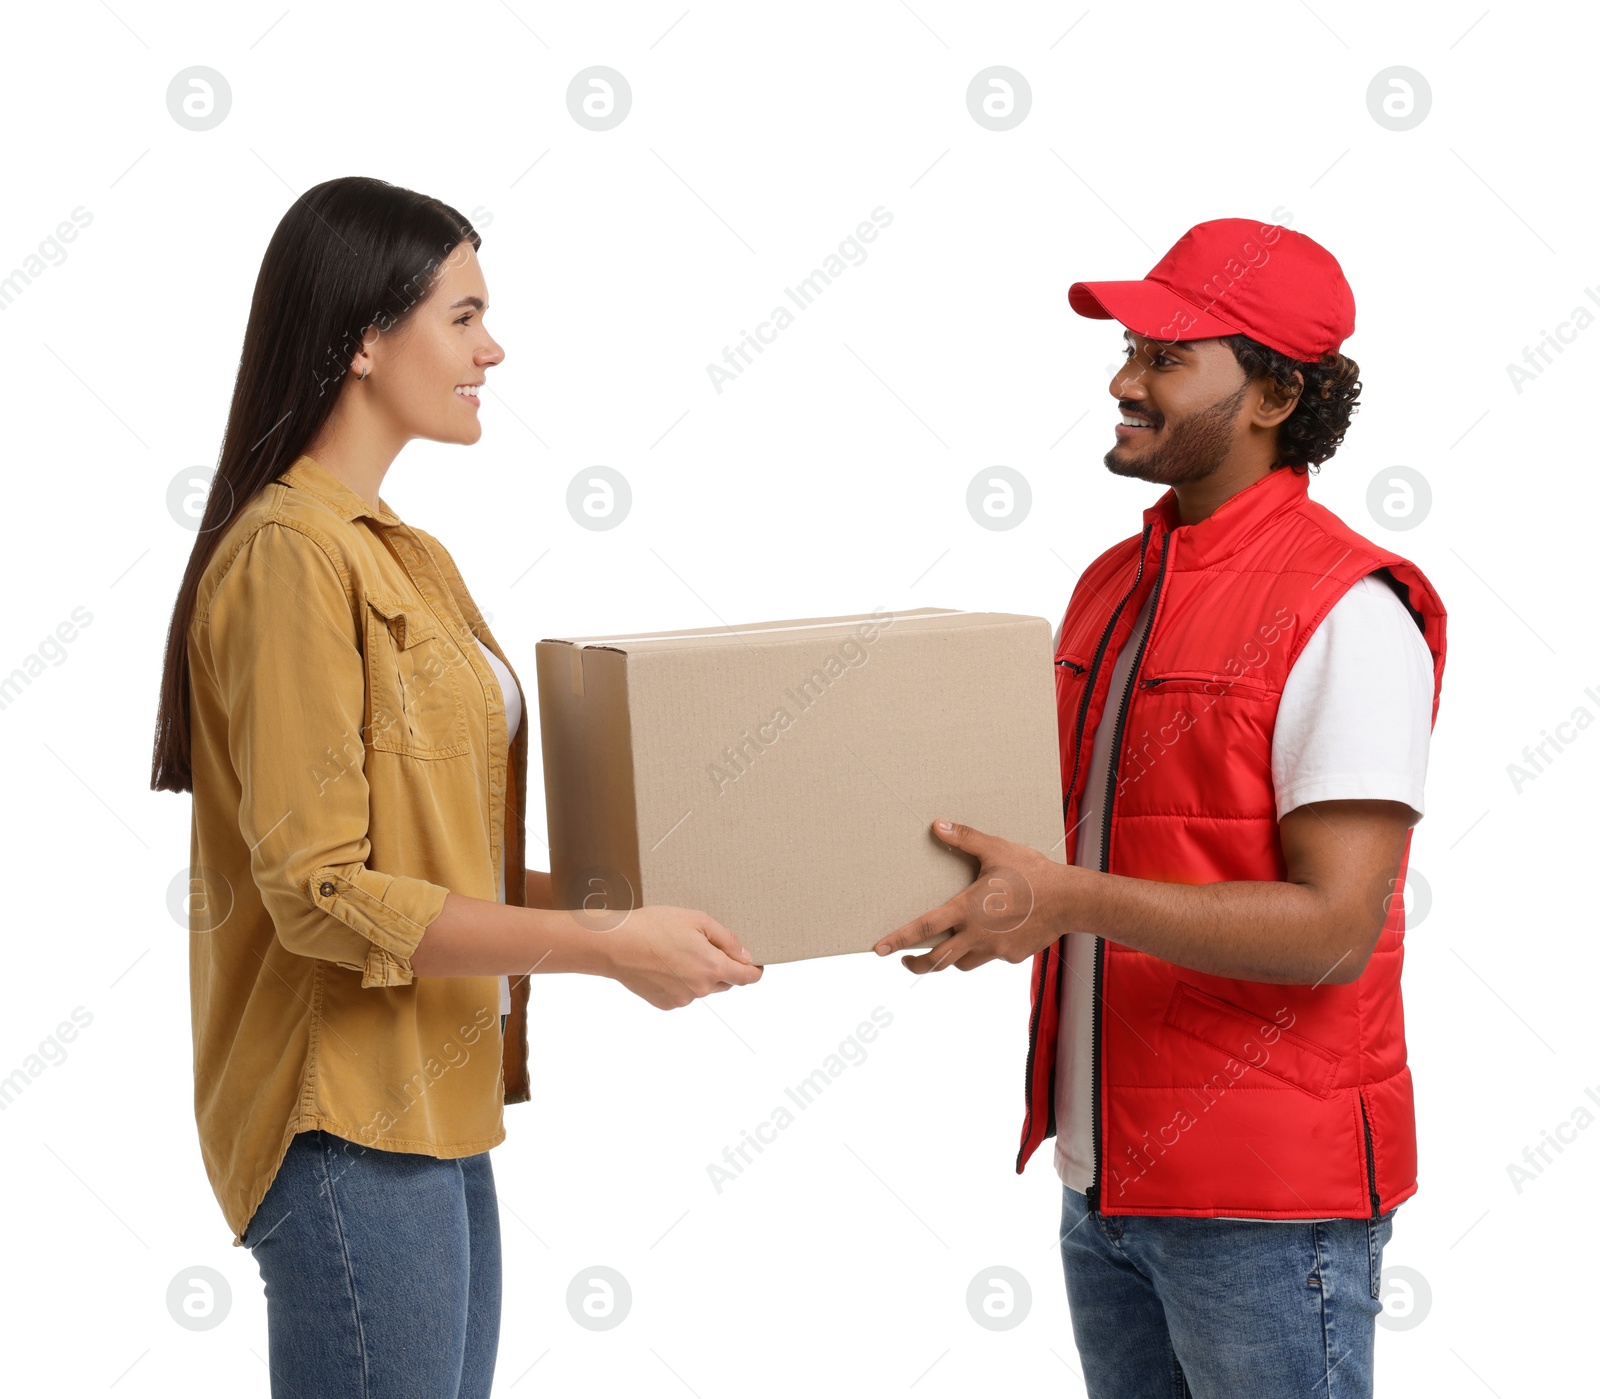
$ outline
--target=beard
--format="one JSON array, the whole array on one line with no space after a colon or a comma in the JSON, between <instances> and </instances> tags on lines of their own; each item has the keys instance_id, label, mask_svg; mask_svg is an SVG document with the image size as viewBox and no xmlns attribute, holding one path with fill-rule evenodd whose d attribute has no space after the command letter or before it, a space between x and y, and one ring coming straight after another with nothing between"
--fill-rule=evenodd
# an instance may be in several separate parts
<instances>
[{"instance_id":1,"label":"beard","mask_svg":"<svg viewBox=\"0 0 1600 1399\"><path fill-rule=\"evenodd\" d=\"M1104 456L1104 465L1114 474L1169 486L1202 480L1215 472L1226 459L1234 444L1234 420L1249 385L1248 381L1230 396L1175 423L1168 420L1152 432L1165 435L1160 445L1148 446L1123 455L1129 443L1120 442Z\"/></svg>"}]
</instances>

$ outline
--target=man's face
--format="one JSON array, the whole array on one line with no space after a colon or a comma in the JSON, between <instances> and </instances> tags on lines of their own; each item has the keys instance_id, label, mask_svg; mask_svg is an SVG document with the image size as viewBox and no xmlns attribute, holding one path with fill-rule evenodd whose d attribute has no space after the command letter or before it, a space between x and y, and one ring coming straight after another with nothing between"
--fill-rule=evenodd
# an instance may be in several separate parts
<instances>
[{"instance_id":1,"label":"man's face","mask_svg":"<svg viewBox=\"0 0 1600 1399\"><path fill-rule=\"evenodd\" d=\"M1131 417L1151 426L1116 426L1117 443L1103 458L1110 472L1166 486L1201 480L1215 472L1247 434L1250 416L1261 400L1229 348L1219 339L1165 342L1124 331L1126 361L1111 378L1110 391L1126 419Z\"/></svg>"}]
</instances>

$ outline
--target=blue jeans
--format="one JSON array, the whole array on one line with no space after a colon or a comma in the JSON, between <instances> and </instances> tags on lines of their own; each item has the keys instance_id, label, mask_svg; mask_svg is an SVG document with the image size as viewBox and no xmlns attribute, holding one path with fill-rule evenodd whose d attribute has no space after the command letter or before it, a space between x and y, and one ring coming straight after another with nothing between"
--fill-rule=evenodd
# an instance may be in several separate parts
<instances>
[{"instance_id":1,"label":"blue jeans","mask_svg":"<svg viewBox=\"0 0 1600 1399\"><path fill-rule=\"evenodd\" d=\"M1090 1399L1234 1399L1238 1396L1283 1396L1287 1399L1366 1399L1372 1395L1375 1320L1380 1311L1381 1253L1392 1232L1394 1209L1377 1219L1239 1221L1171 1216L1105 1216L1088 1213L1084 1193L1063 1187L1061 1249L1074 1334Z\"/></svg>"},{"instance_id":2,"label":"blue jeans","mask_svg":"<svg viewBox=\"0 0 1600 1399\"><path fill-rule=\"evenodd\" d=\"M495 1365L501 1309L501 1258L497 1201L488 1151L456 1160L367 1148L320 1130L299 1132L244 1235L266 1286L272 1395L325 1399L488 1399Z\"/></svg>"}]
</instances>

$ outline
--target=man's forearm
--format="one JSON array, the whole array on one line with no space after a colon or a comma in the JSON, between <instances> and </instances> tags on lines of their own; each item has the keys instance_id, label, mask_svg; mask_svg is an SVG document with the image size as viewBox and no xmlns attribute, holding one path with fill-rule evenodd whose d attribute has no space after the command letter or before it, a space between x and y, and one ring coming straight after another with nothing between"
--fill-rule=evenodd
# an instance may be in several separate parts
<instances>
[{"instance_id":1,"label":"man's forearm","mask_svg":"<svg viewBox=\"0 0 1600 1399\"><path fill-rule=\"evenodd\" d=\"M1071 882L1058 930L1094 933L1128 947L1204 973L1263 982L1307 985L1350 980L1364 965L1370 945L1351 936L1345 919L1311 888L1283 881L1233 881L1193 886L1065 867L1061 875Z\"/></svg>"}]
</instances>

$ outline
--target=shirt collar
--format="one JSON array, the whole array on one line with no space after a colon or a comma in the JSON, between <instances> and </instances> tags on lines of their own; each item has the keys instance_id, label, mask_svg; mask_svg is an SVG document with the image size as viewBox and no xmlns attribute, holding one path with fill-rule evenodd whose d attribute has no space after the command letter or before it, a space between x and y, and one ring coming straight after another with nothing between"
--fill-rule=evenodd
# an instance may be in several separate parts
<instances>
[{"instance_id":1,"label":"shirt collar","mask_svg":"<svg viewBox=\"0 0 1600 1399\"><path fill-rule=\"evenodd\" d=\"M378 508L375 512L360 495L308 455L303 454L276 478L297 489L304 490L316 497L347 522L366 515L386 525L399 525L401 521L379 495Z\"/></svg>"}]
</instances>

